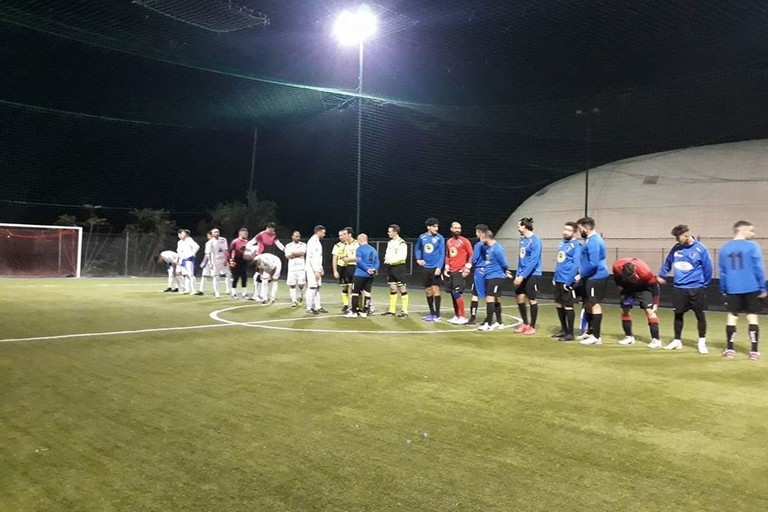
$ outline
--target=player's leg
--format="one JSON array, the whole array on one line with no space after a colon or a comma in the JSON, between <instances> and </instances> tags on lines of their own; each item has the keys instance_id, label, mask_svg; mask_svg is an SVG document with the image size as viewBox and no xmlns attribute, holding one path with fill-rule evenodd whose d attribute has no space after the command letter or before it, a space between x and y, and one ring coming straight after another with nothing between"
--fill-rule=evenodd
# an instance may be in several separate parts
<instances>
[{"instance_id":1,"label":"player's leg","mask_svg":"<svg viewBox=\"0 0 768 512\"><path fill-rule=\"evenodd\" d=\"M490 331L502 327L502 323L498 321L501 312L499 299L503 282L503 279L489 279L485 281L485 288L486 294L485 298L486 310L486 316L483 323L477 329L481 331Z\"/></svg>"},{"instance_id":2,"label":"player's leg","mask_svg":"<svg viewBox=\"0 0 768 512\"><path fill-rule=\"evenodd\" d=\"M475 291L475 279L472 275L472 281L470 293L471 293L470 310L470 316L467 323L469 325L475 325L476 323L477 313L479 302L477 295Z\"/></svg>"},{"instance_id":3,"label":"player's leg","mask_svg":"<svg viewBox=\"0 0 768 512\"><path fill-rule=\"evenodd\" d=\"M374 277L369 277L371 278L366 278L362 290L362 297L363 303L362 307L363 311L367 314L371 314L372 289Z\"/></svg>"},{"instance_id":4,"label":"player's leg","mask_svg":"<svg viewBox=\"0 0 768 512\"><path fill-rule=\"evenodd\" d=\"M516 300L520 316L522 323L514 331L520 333L524 332L529 324L528 310L526 303L527 298L525 292L525 280L520 285L516 287L515 292Z\"/></svg>"},{"instance_id":5,"label":"player's leg","mask_svg":"<svg viewBox=\"0 0 768 512\"><path fill-rule=\"evenodd\" d=\"M566 292L564 283L553 282L555 288L554 295L554 304L560 326L560 330L552 335L553 338L559 338L564 336L567 332L566 315L563 300Z\"/></svg>"},{"instance_id":6,"label":"player's leg","mask_svg":"<svg viewBox=\"0 0 768 512\"><path fill-rule=\"evenodd\" d=\"M682 332L684 325L684 316L686 312L694 307L694 303L692 299L691 290L674 287L673 292L674 322L673 325L673 340L663 347L669 350L677 350L682 349ZM658 348L655 346L660 344L653 341L647 346L650 348Z\"/></svg>"},{"instance_id":7,"label":"player's leg","mask_svg":"<svg viewBox=\"0 0 768 512\"><path fill-rule=\"evenodd\" d=\"M562 341L571 341L575 339L574 334L574 329L575 313L574 309L575 297L575 293L573 289L566 289L563 284L563 292L560 298L563 307L565 319L565 335L559 338Z\"/></svg>"},{"instance_id":8,"label":"player's leg","mask_svg":"<svg viewBox=\"0 0 768 512\"><path fill-rule=\"evenodd\" d=\"M306 272L307 287L306 298L306 309L307 313L317 314L315 307L315 300L318 293L318 289L319 285L318 280L315 275L311 270L307 269Z\"/></svg>"},{"instance_id":9,"label":"player's leg","mask_svg":"<svg viewBox=\"0 0 768 512\"><path fill-rule=\"evenodd\" d=\"M462 325L467 323L466 310L463 296L465 285L465 278L458 272L454 272L452 279L452 298L454 298L455 311L457 316L456 324Z\"/></svg>"},{"instance_id":10,"label":"player's leg","mask_svg":"<svg viewBox=\"0 0 768 512\"><path fill-rule=\"evenodd\" d=\"M185 266L187 270L188 288L190 295L195 293L197 282L196 284L195 267L195 262L194 258L191 258L185 262Z\"/></svg>"},{"instance_id":11,"label":"player's leg","mask_svg":"<svg viewBox=\"0 0 768 512\"><path fill-rule=\"evenodd\" d=\"M441 290L439 282L440 281L439 277L433 277L433 281L432 292L434 303L434 312L435 316L434 321L441 321Z\"/></svg>"},{"instance_id":12,"label":"player's leg","mask_svg":"<svg viewBox=\"0 0 768 512\"><path fill-rule=\"evenodd\" d=\"M422 318L422 320L429 321L434 321L435 316L434 305L433 289L432 284L432 278L434 274L434 269L423 268L424 276L424 285L426 300L428 305L429 311L428 315Z\"/></svg>"},{"instance_id":13,"label":"player's leg","mask_svg":"<svg viewBox=\"0 0 768 512\"><path fill-rule=\"evenodd\" d=\"M363 278L355 276L353 282L351 293L349 299L349 309L347 316L351 318L358 317L361 310L361 301L359 300L363 287Z\"/></svg>"},{"instance_id":14,"label":"player's leg","mask_svg":"<svg viewBox=\"0 0 768 512\"><path fill-rule=\"evenodd\" d=\"M749 356L750 360L760 360L759 341L759 331L758 314L760 310L760 301L758 292L748 293L746 297L746 316L748 323L748 333L750 344L750 352Z\"/></svg>"},{"instance_id":15,"label":"player's leg","mask_svg":"<svg viewBox=\"0 0 768 512\"><path fill-rule=\"evenodd\" d=\"M291 301L291 307L298 307L297 294L297 272L293 271L289 271L286 280L286 284L289 289L289 294Z\"/></svg>"},{"instance_id":16,"label":"player's leg","mask_svg":"<svg viewBox=\"0 0 768 512\"><path fill-rule=\"evenodd\" d=\"M351 308L350 304L350 300L351 290L354 285L350 285L347 279L346 271L346 267L339 267L339 282L341 294L342 304L342 313L347 312Z\"/></svg>"},{"instance_id":17,"label":"player's leg","mask_svg":"<svg viewBox=\"0 0 768 512\"><path fill-rule=\"evenodd\" d=\"M531 276L524 281L525 290L525 294L528 300L530 311L530 321L529 328L525 334L529 335L534 334L538 316L538 303L537 299L538 293L538 276Z\"/></svg>"},{"instance_id":18,"label":"player's leg","mask_svg":"<svg viewBox=\"0 0 768 512\"><path fill-rule=\"evenodd\" d=\"M659 319L654 307L652 290L646 288L635 293L635 298L641 307L645 312L652 344L653 340L660 340L660 334Z\"/></svg>"},{"instance_id":19,"label":"player's leg","mask_svg":"<svg viewBox=\"0 0 768 512\"><path fill-rule=\"evenodd\" d=\"M735 339L737 328L737 324L739 313L745 308L742 308L742 295L732 294L726 295L727 307L726 330L726 347L723 353L724 358L732 359L735 355Z\"/></svg>"},{"instance_id":20,"label":"player's leg","mask_svg":"<svg viewBox=\"0 0 768 512\"><path fill-rule=\"evenodd\" d=\"M306 285L307 284L306 279L306 273L303 271L295 272L297 280L296 284L297 290L297 303L302 304L304 300Z\"/></svg>"},{"instance_id":21,"label":"player's leg","mask_svg":"<svg viewBox=\"0 0 768 512\"><path fill-rule=\"evenodd\" d=\"M601 305L605 295L607 287L607 278L601 279L588 279L586 284L587 306L587 310L591 312L591 318L592 334L579 342L584 345L602 345L601 335L602 313L602 309Z\"/></svg>"},{"instance_id":22,"label":"player's leg","mask_svg":"<svg viewBox=\"0 0 768 512\"><path fill-rule=\"evenodd\" d=\"M394 316L396 312L398 289L398 285L396 277L393 272L392 268L390 265L388 272L387 282L389 290L389 301L388 310L381 314L384 316Z\"/></svg>"},{"instance_id":23,"label":"player's leg","mask_svg":"<svg viewBox=\"0 0 768 512\"><path fill-rule=\"evenodd\" d=\"M708 350L706 344L707 325L706 314L707 305L705 288L698 288L700 289L690 290L689 292L691 299L691 308L693 311L697 320L698 342L698 352L702 354L707 354Z\"/></svg>"}]
</instances>

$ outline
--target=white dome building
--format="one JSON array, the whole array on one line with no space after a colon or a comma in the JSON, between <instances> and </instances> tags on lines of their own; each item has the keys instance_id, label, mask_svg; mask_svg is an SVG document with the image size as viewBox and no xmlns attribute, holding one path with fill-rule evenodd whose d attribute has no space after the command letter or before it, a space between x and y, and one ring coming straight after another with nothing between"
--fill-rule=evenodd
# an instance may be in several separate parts
<instances>
[{"instance_id":1,"label":"white dome building","mask_svg":"<svg viewBox=\"0 0 768 512\"><path fill-rule=\"evenodd\" d=\"M695 235L707 246L714 257L720 245L731 237L733 223L739 219L754 222L759 237L768 236L768 139L683 149L636 157L600 166L589 171L589 216L595 218L597 231L606 239L609 253L609 263L620 257L634 256L644 259L654 268L658 268L674 242L669 230L677 224L687 224ZM523 217L533 217L536 232L544 241L545 248L544 263L545 271L553 271L555 250L560 240L563 223L584 216L585 171L560 180L534 194L518 207L497 233L510 255L516 254L517 220ZM758 240L765 250L766 244Z\"/></svg>"}]
</instances>

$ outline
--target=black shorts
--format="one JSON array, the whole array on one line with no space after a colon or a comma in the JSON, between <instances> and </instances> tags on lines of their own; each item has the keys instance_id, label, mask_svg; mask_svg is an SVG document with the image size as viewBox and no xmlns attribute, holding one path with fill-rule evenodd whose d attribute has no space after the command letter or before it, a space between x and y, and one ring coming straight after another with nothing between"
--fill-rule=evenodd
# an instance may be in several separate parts
<instances>
[{"instance_id":1,"label":"black shorts","mask_svg":"<svg viewBox=\"0 0 768 512\"><path fill-rule=\"evenodd\" d=\"M689 310L698 311L704 311L707 307L705 288L688 289L684 288L673 287L672 295L673 297L673 305L675 313L684 313Z\"/></svg>"},{"instance_id":2,"label":"black shorts","mask_svg":"<svg viewBox=\"0 0 768 512\"><path fill-rule=\"evenodd\" d=\"M726 294L727 310L731 314L736 315L742 312L749 314L758 314L762 308L759 296L759 292L749 292L751 293L739 294Z\"/></svg>"},{"instance_id":3,"label":"black shorts","mask_svg":"<svg viewBox=\"0 0 768 512\"><path fill-rule=\"evenodd\" d=\"M356 269L356 265L348 265L344 266L337 266L338 271L339 275L339 284L344 285L352 284L354 280L354 274Z\"/></svg>"},{"instance_id":4,"label":"black shorts","mask_svg":"<svg viewBox=\"0 0 768 512\"><path fill-rule=\"evenodd\" d=\"M653 293L651 289L647 287L642 287L638 288L624 288L621 293L620 300L620 305L624 308L630 309L635 303L638 303L642 309L650 309L654 307L653 297Z\"/></svg>"},{"instance_id":5,"label":"black shorts","mask_svg":"<svg viewBox=\"0 0 768 512\"><path fill-rule=\"evenodd\" d=\"M492 278L485 280L486 293L486 297L492 297L499 298L502 294L502 290L505 280L504 278Z\"/></svg>"},{"instance_id":6,"label":"black shorts","mask_svg":"<svg viewBox=\"0 0 768 512\"><path fill-rule=\"evenodd\" d=\"M406 275L406 264L399 264L397 265L390 265L388 269L388 283L394 283L400 285L405 283Z\"/></svg>"},{"instance_id":7,"label":"black shorts","mask_svg":"<svg viewBox=\"0 0 768 512\"><path fill-rule=\"evenodd\" d=\"M586 284L584 281L579 281L573 285L573 289L576 299L581 302L584 303L587 301Z\"/></svg>"},{"instance_id":8,"label":"black shorts","mask_svg":"<svg viewBox=\"0 0 768 512\"><path fill-rule=\"evenodd\" d=\"M462 271L455 271L450 273L450 275L445 282L446 286L446 292L449 293L455 292L459 293L463 293L465 286L465 279L462 275Z\"/></svg>"},{"instance_id":9,"label":"black shorts","mask_svg":"<svg viewBox=\"0 0 768 512\"><path fill-rule=\"evenodd\" d=\"M373 276L367 277L353 276L353 294L359 294L364 291L365 292L371 292L374 278Z\"/></svg>"},{"instance_id":10,"label":"black shorts","mask_svg":"<svg viewBox=\"0 0 768 512\"><path fill-rule=\"evenodd\" d=\"M441 286L442 282L441 274L435 274L437 269L435 268L424 268L424 287L427 288L434 286Z\"/></svg>"},{"instance_id":11,"label":"black shorts","mask_svg":"<svg viewBox=\"0 0 768 512\"><path fill-rule=\"evenodd\" d=\"M555 289L554 300L556 304L559 304L568 308L572 308L574 304L576 298L576 294L574 288L568 287L563 283L555 283Z\"/></svg>"},{"instance_id":12,"label":"black shorts","mask_svg":"<svg viewBox=\"0 0 768 512\"><path fill-rule=\"evenodd\" d=\"M244 260L235 259L236 266L231 268L231 274L233 278L239 278L243 277L247 278L248 262Z\"/></svg>"},{"instance_id":13,"label":"black shorts","mask_svg":"<svg viewBox=\"0 0 768 512\"><path fill-rule=\"evenodd\" d=\"M585 301L593 305L602 303L604 301L609 278L594 279L586 279L585 288L586 297Z\"/></svg>"},{"instance_id":14,"label":"black shorts","mask_svg":"<svg viewBox=\"0 0 768 512\"><path fill-rule=\"evenodd\" d=\"M520 285L515 288L515 295L526 295L529 300L536 300L537 296L538 288L538 276L531 275L527 278L523 279Z\"/></svg>"}]
</instances>

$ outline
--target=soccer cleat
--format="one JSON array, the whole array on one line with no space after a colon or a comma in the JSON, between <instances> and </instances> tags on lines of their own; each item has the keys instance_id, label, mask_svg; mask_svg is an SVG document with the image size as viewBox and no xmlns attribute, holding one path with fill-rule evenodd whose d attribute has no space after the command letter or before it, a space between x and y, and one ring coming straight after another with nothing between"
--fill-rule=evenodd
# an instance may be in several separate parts
<instances>
[{"instance_id":1,"label":"soccer cleat","mask_svg":"<svg viewBox=\"0 0 768 512\"><path fill-rule=\"evenodd\" d=\"M242 299L248 299L249 297L247 293L243 293L241 296Z\"/></svg>"},{"instance_id":2,"label":"soccer cleat","mask_svg":"<svg viewBox=\"0 0 768 512\"><path fill-rule=\"evenodd\" d=\"M566 335L566 332L564 331L560 331L551 335L551 338L560 338Z\"/></svg>"},{"instance_id":3,"label":"soccer cleat","mask_svg":"<svg viewBox=\"0 0 768 512\"><path fill-rule=\"evenodd\" d=\"M430 315L423 316L422 319L424 321L429 322L433 322L435 318L436 317L432 314L428 314Z\"/></svg>"},{"instance_id":4,"label":"soccer cleat","mask_svg":"<svg viewBox=\"0 0 768 512\"><path fill-rule=\"evenodd\" d=\"M432 321L436 323L442 322L442 317L438 316L434 316Z\"/></svg>"},{"instance_id":5,"label":"soccer cleat","mask_svg":"<svg viewBox=\"0 0 768 512\"><path fill-rule=\"evenodd\" d=\"M193 293L195 294L193 295L198 296L202 296L205 294L201 291L198 291Z\"/></svg>"},{"instance_id":6,"label":"soccer cleat","mask_svg":"<svg viewBox=\"0 0 768 512\"><path fill-rule=\"evenodd\" d=\"M581 334L577 337L581 340L586 339L592 337L592 334L587 332L585 332Z\"/></svg>"},{"instance_id":7,"label":"soccer cleat","mask_svg":"<svg viewBox=\"0 0 768 512\"><path fill-rule=\"evenodd\" d=\"M307 309L307 314L313 315L317 315L320 313L317 310L313 309L309 309L308 311Z\"/></svg>"},{"instance_id":8,"label":"soccer cleat","mask_svg":"<svg viewBox=\"0 0 768 512\"><path fill-rule=\"evenodd\" d=\"M455 324L458 325L464 325L468 323L468 319L465 317L458 317L458 318Z\"/></svg>"},{"instance_id":9,"label":"soccer cleat","mask_svg":"<svg viewBox=\"0 0 768 512\"><path fill-rule=\"evenodd\" d=\"M598 338L592 335L588 337L583 339L581 339L579 343L582 345L602 345L602 341L601 338Z\"/></svg>"},{"instance_id":10,"label":"soccer cleat","mask_svg":"<svg viewBox=\"0 0 768 512\"><path fill-rule=\"evenodd\" d=\"M515 328L514 331L516 333L524 333L526 329L527 325L528 324L521 324Z\"/></svg>"},{"instance_id":11,"label":"soccer cleat","mask_svg":"<svg viewBox=\"0 0 768 512\"><path fill-rule=\"evenodd\" d=\"M706 341L704 340L699 340L697 345L698 353L701 354L708 354L708 349L706 345Z\"/></svg>"},{"instance_id":12,"label":"soccer cleat","mask_svg":"<svg viewBox=\"0 0 768 512\"><path fill-rule=\"evenodd\" d=\"M681 340L674 340L668 344L663 348L666 350L681 350L683 347Z\"/></svg>"},{"instance_id":13,"label":"soccer cleat","mask_svg":"<svg viewBox=\"0 0 768 512\"><path fill-rule=\"evenodd\" d=\"M296 301L294 301L292 302L290 307L293 308L297 308L299 305L300 304Z\"/></svg>"},{"instance_id":14,"label":"soccer cleat","mask_svg":"<svg viewBox=\"0 0 768 512\"><path fill-rule=\"evenodd\" d=\"M327 310L321 307L316 309L317 313L330 313Z\"/></svg>"},{"instance_id":15,"label":"soccer cleat","mask_svg":"<svg viewBox=\"0 0 768 512\"><path fill-rule=\"evenodd\" d=\"M476 319L472 318L471 318L467 321L466 325L473 326L477 325Z\"/></svg>"},{"instance_id":16,"label":"soccer cleat","mask_svg":"<svg viewBox=\"0 0 768 512\"><path fill-rule=\"evenodd\" d=\"M169 292L176 291L169 287L165 289L164 288L163 292Z\"/></svg>"},{"instance_id":17,"label":"soccer cleat","mask_svg":"<svg viewBox=\"0 0 768 512\"><path fill-rule=\"evenodd\" d=\"M487 323L483 323L483 324L477 327L476 329L477 331L486 332L493 330L492 326Z\"/></svg>"},{"instance_id":18,"label":"soccer cleat","mask_svg":"<svg viewBox=\"0 0 768 512\"><path fill-rule=\"evenodd\" d=\"M652 339L652 340L647 346L647 348L652 349L658 349L662 347L662 343L660 340L656 339Z\"/></svg>"},{"instance_id":19,"label":"soccer cleat","mask_svg":"<svg viewBox=\"0 0 768 512\"><path fill-rule=\"evenodd\" d=\"M525 331L521 334L526 335L533 335L536 333L536 329L532 326L530 325L525 326L527 327Z\"/></svg>"},{"instance_id":20,"label":"soccer cleat","mask_svg":"<svg viewBox=\"0 0 768 512\"><path fill-rule=\"evenodd\" d=\"M447 321L448 323L453 324L457 324L458 318L458 317L454 315L452 318Z\"/></svg>"},{"instance_id":21,"label":"soccer cleat","mask_svg":"<svg viewBox=\"0 0 768 512\"><path fill-rule=\"evenodd\" d=\"M399 318L407 318L410 316L408 312L400 311L402 312L397 313L396 317L397 316Z\"/></svg>"},{"instance_id":22,"label":"soccer cleat","mask_svg":"<svg viewBox=\"0 0 768 512\"><path fill-rule=\"evenodd\" d=\"M391 311L387 311L383 313L382 312L381 316L395 316L396 314L396 313Z\"/></svg>"},{"instance_id":23,"label":"soccer cleat","mask_svg":"<svg viewBox=\"0 0 768 512\"><path fill-rule=\"evenodd\" d=\"M734 359L735 357L735 350L731 349L725 349L722 354L724 358L729 359Z\"/></svg>"},{"instance_id":24,"label":"soccer cleat","mask_svg":"<svg viewBox=\"0 0 768 512\"><path fill-rule=\"evenodd\" d=\"M267 304L271 305L274 304L275 304L276 300L274 298L270 298L269 300L268 298Z\"/></svg>"},{"instance_id":25,"label":"soccer cleat","mask_svg":"<svg viewBox=\"0 0 768 512\"><path fill-rule=\"evenodd\" d=\"M359 315L355 312L351 310L349 310L344 316L347 318L357 318L358 316Z\"/></svg>"},{"instance_id":26,"label":"soccer cleat","mask_svg":"<svg viewBox=\"0 0 768 512\"><path fill-rule=\"evenodd\" d=\"M749 360L756 361L760 360L761 356L761 354L760 352L752 351L749 354Z\"/></svg>"},{"instance_id":27,"label":"soccer cleat","mask_svg":"<svg viewBox=\"0 0 768 512\"><path fill-rule=\"evenodd\" d=\"M625 336L624 338L618 341L618 344L626 346L628 345L632 345L636 343L634 336Z\"/></svg>"},{"instance_id":28,"label":"soccer cleat","mask_svg":"<svg viewBox=\"0 0 768 512\"><path fill-rule=\"evenodd\" d=\"M576 338L572 335L570 334L566 334L557 339L559 340L557 341L565 342L574 341L575 339Z\"/></svg>"},{"instance_id":29,"label":"soccer cleat","mask_svg":"<svg viewBox=\"0 0 768 512\"><path fill-rule=\"evenodd\" d=\"M219 298L221 297L220 293L215 293L214 296L214 298Z\"/></svg>"},{"instance_id":30,"label":"soccer cleat","mask_svg":"<svg viewBox=\"0 0 768 512\"><path fill-rule=\"evenodd\" d=\"M358 316L362 318L367 318L365 317L369 316L369 313L365 312L366 311L362 311L358 313Z\"/></svg>"},{"instance_id":31,"label":"soccer cleat","mask_svg":"<svg viewBox=\"0 0 768 512\"><path fill-rule=\"evenodd\" d=\"M350 311L350 307L348 305L344 305L341 310L341 313L344 314Z\"/></svg>"}]
</instances>

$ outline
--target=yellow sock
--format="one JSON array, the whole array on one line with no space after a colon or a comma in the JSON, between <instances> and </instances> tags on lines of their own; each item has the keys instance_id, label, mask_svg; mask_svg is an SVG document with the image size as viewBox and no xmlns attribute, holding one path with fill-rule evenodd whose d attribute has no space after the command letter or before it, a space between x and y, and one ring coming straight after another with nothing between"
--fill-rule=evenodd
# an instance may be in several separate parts
<instances>
[{"instance_id":1,"label":"yellow sock","mask_svg":"<svg viewBox=\"0 0 768 512\"><path fill-rule=\"evenodd\" d=\"M401 296L402 302L402 310L403 312L408 313L409 301L409 295L406 294Z\"/></svg>"},{"instance_id":2,"label":"yellow sock","mask_svg":"<svg viewBox=\"0 0 768 512\"><path fill-rule=\"evenodd\" d=\"M392 292L389 296L389 312L391 313L396 313L397 294Z\"/></svg>"},{"instance_id":3,"label":"yellow sock","mask_svg":"<svg viewBox=\"0 0 768 512\"><path fill-rule=\"evenodd\" d=\"M350 301L349 300L349 295L346 293L342 293L342 302L343 306L348 306Z\"/></svg>"}]
</instances>

